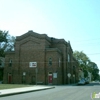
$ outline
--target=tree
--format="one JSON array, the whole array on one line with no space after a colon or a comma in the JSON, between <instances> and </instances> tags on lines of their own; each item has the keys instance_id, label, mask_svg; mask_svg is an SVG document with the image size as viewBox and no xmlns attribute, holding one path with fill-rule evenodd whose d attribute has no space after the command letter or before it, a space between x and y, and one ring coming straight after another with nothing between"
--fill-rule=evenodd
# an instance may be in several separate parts
<instances>
[{"instance_id":1,"label":"tree","mask_svg":"<svg viewBox=\"0 0 100 100\"><path fill-rule=\"evenodd\" d=\"M79 63L79 67L83 70L84 73L84 77L87 77L88 75L88 71L92 73L94 81L95 80L99 78L99 70L97 66L93 61L92 63L88 56L84 53L83 52L83 51L78 52L80 51L74 51L73 55Z\"/></svg>"},{"instance_id":2,"label":"tree","mask_svg":"<svg viewBox=\"0 0 100 100\"><path fill-rule=\"evenodd\" d=\"M90 71L91 72L93 76L93 80L99 80L99 70L97 64L93 62L91 62L89 63Z\"/></svg>"},{"instance_id":3,"label":"tree","mask_svg":"<svg viewBox=\"0 0 100 100\"><path fill-rule=\"evenodd\" d=\"M1 58L4 57L5 57L5 52L10 51L12 51L14 49L15 37L9 35L8 32L9 31L1 31L0 29L0 80L3 80L3 72L4 68L2 68L2 66L1 62L2 64L1 60L2 62Z\"/></svg>"},{"instance_id":4,"label":"tree","mask_svg":"<svg viewBox=\"0 0 100 100\"><path fill-rule=\"evenodd\" d=\"M4 44L7 43L7 38L8 32L4 31L1 31L0 29L0 57L4 57L4 51L5 47Z\"/></svg>"},{"instance_id":5,"label":"tree","mask_svg":"<svg viewBox=\"0 0 100 100\"><path fill-rule=\"evenodd\" d=\"M8 31L1 31L0 29L0 43L3 42L7 42L7 39Z\"/></svg>"},{"instance_id":6,"label":"tree","mask_svg":"<svg viewBox=\"0 0 100 100\"><path fill-rule=\"evenodd\" d=\"M8 34L8 31L1 31L0 29L0 57L5 57L5 52L14 50L15 37Z\"/></svg>"}]
</instances>

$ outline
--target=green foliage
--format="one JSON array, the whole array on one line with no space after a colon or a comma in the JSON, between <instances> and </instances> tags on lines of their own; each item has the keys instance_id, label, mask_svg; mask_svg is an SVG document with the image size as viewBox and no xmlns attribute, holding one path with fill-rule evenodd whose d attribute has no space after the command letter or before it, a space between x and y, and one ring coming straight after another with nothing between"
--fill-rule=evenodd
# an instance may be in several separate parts
<instances>
[{"instance_id":1,"label":"green foliage","mask_svg":"<svg viewBox=\"0 0 100 100\"><path fill-rule=\"evenodd\" d=\"M8 31L6 32L5 30L4 32L0 30L0 42L7 42L7 39Z\"/></svg>"},{"instance_id":2,"label":"green foliage","mask_svg":"<svg viewBox=\"0 0 100 100\"><path fill-rule=\"evenodd\" d=\"M83 68L84 73L84 77L87 77L88 75L88 70L91 74L92 72L93 79L95 80L99 78L99 70L97 66L94 62L91 62L89 58L86 54L81 51L82 52L76 51L74 51L73 55L79 63L79 66L82 70Z\"/></svg>"},{"instance_id":3,"label":"green foliage","mask_svg":"<svg viewBox=\"0 0 100 100\"><path fill-rule=\"evenodd\" d=\"M8 33L8 31L1 31L0 29L0 57L5 57L5 53L8 51L11 51L14 47L15 37L10 36ZM3 80L3 68L1 68L0 71L0 80Z\"/></svg>"},{"instance_id":4,"label":"green foliage","mask_svg":"<svg viewBox=\"0 0 100 100\"><path fill-rule=\"evenodd\" d=\"M76 59L77 61L78 59L79 64L82 66L86 65L88 61L89 63L90 61L90 60L88 56L84 53L82 52L84 51L78 52L80 51L74 51L74 53L73 54Z\"/></svg>"},{"instance_id":5,"label":"green foliage","mask_svg":"<svg viewBox=\"0 0 100 100\"><path fill-rule=\"evenodd\" d=\"M4 44L5 43L7 43L7 38L8 32L5 32L4 30L4 32L0 30L0 57L4 57L5 56L4 51L4 47L5 49Z\"/></svg>"},{"instance_id":6,"label":"green foliage","mask_svg":"<svg viewBox=\"0 0 100 100\"><path fill-rule=\"evenodd\" d=\"M93 76L93 80L98 80L99 78L99 70L97 66L94 62L90 62L91 67L90 65L91 68L91 72Z\"/></svg>"},{"instance_id":7,"label":"green foliage","mask_svg":"<svg viewBox=\"0 0 100 100\"><path fill-rule=\"evenodd\" d=\"M9 35L8 32L9 31L1 31L0 29L0 57L5 57L5 53L6 51L10 51L14 49L15 37Z\"/></svg>"},{"instance_id":8,"label":"green foliage","mask_svg":"<svg viewBox=\"0 0 100 100\"><path fill-rule=\"evenodd\" d=\"M5 57L5 53L3 48L1 49L0 50L0 57Z\"/></svg>"}]
</instances>

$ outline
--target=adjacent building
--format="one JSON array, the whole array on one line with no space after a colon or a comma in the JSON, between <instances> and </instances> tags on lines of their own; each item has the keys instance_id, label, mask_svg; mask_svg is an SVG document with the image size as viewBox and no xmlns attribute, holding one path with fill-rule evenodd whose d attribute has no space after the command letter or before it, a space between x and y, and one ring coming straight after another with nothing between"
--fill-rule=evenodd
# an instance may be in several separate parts
<instances>
[{"instance_id":1,"label":"adjacent building","mask_svg":"<svg viewBox=\"0 0 100 100\"><path fill-rule=\"evenodd\" d=\"M13 51L7 52L6 56L5 57L5 61L4 76L3 81L4 79L4 83L22 84L54 84L58 85L63 84L67 84L74 83L78 81L78 63L74 57L73 56L73 51L71 45L69 41L67 42L63 39L58 39L50 37L49 37L45 34L40 34L32 31L28 31L28 32L20 36L17 36L16 39L15 46L15 50Z\"/></svg>"},{"instance_id":2,"label":"adjacent building","mask_svg":"<svg viewBox=\"0 0 100 100\"><path fill-rule=\"evenodd\" d=\"M0 84L2 80L3 82L3 74L4 70L5 58L4 57L0 57Z\"/></svg>"}]
</instances>

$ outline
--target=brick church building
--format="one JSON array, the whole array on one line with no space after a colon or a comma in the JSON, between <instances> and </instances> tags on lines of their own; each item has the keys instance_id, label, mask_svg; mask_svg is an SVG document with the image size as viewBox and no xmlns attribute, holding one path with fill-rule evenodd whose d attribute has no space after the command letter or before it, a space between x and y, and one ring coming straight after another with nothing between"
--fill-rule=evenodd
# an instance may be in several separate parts
<instances>
[{"instance_id":1,"label":"brick church building","mask_svg":"<svg viewBox=\"0 0 100 100\"><path fill-rule=\"evenodd\" d=\"M74 57L73 56L73 51L71 47L71 45L69 41L67 42L63 39L58 39L50 37L49 37L45 34L40 34L32 31L28 31L28 32L20 36L17 36L16 39L15 46L15 50L13 51L7 52L6 56L5 57L5 64L3 81L4 83L13 84L51 84L56 85L73 83L77 82L78 78L78 63Z\"/></svg>"}]
</instances>

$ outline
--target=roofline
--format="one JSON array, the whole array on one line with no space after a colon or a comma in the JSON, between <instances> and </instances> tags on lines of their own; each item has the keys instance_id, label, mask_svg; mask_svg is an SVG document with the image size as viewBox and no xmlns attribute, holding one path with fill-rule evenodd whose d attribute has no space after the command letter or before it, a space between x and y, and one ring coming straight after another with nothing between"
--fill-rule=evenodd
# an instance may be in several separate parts
<instances>
[{"instance_id":1,"label":"roofline","mask_svg":"<svg viewBox=\"0 0 100 100\"><path fill-rule=\"evenodd\" d=\"M30 30L31 31L29 31L26 33L20 36L16 36L16 41L19 41L25 38L30 35L31 36L33 36L40 39L45 39L50 42L51 42L51 39L45 34L41 34L34 32Z\"/></svg>"}]
</instances>

